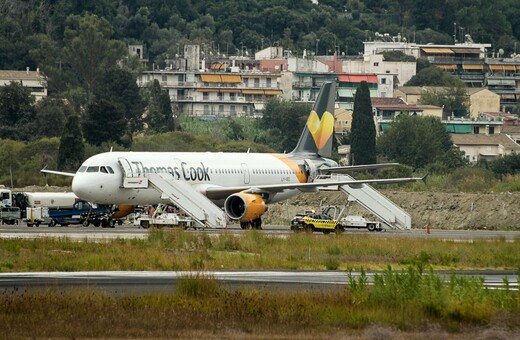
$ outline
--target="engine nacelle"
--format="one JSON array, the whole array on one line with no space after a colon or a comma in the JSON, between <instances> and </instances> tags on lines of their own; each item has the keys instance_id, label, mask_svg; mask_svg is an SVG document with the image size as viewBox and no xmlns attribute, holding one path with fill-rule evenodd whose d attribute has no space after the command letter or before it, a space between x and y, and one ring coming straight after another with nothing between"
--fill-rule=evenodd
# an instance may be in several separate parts
<instances>
[{"instance_id":1,"label":"engine nacelle","mask_svg":"<svg viewBox=\"0 0 520 340\"><path fill-rule=\"evenodd\" d=\"M118 205L114 212L111 216L112 219L118 219L126 216L132 212L133 212L134 208L134 205L131 205L122 204Z\"/></svg>"},{"instance_id":2,"label":"engine nacelle","mask_svg":"<svg viewBox=\"0 0 520 340\"><path fill-rule=\"evenodd\" d=\"M267 211L267 207L264 201L260 195L254 194L242 193L238 193L232 195L227 198L224 204L225 212L230 218L239 220L242 222L246 222L251 221L258 218L262 215Z\"/></svg>"}]
</instances>

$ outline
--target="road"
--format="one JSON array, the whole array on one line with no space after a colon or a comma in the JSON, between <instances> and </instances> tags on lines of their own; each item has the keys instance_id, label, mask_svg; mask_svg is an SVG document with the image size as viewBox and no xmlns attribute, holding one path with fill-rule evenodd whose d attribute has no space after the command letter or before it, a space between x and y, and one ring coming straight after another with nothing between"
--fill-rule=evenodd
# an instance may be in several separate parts
<instances>
[{"instance_id":1,"label":"road","mask_svg":"<svg viewBox=\"0 0 520 340\"><path fill-rule=\"evenodd\" d=\"M46 226L34 227L28 227L24 224L16 225L0 225L0 238L19 238L64 237L74 240L106 240L118 238L146 238L149 230L136 227L132 223L110 228L83 227L79 225L72 225L65 227L50 227ZM438 230L432 229L429 234L423 229L414 229L410 231L406 231L390 230L382 232L371 232L361 229L349 229L342 235L357 234L365 234L374 237L390 238L395 237L422 238L429 238L466 241L481 239L502 239L510 241L516 240L520 241L520 231L493 231L471 230ZM265 233L272 235L287 236L293 233L287 226L272 226L268 225L263 227ZM240 229L238 225L230 225L230 227L224 230L212 229L201 231L190 230L189 232L201 232L213 234L230 233L239 235L248 232ZM326 237L332 236L316 232L315 235Z\"/></svg>"}]
</instances>

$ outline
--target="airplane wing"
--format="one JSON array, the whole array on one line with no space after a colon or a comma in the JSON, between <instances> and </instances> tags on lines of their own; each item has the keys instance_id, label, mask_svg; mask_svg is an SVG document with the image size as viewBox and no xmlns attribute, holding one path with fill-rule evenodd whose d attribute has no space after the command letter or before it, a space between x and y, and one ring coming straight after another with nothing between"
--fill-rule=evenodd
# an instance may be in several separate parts
<instances>
[{"instance_id":1,"label":"airplane wing","mask_svg":"<svg viewBox=\"0 0 520 340\"><path fill-rule=\"evenodd\" d=\"M206 188L206 196L211 199L223 199L232 194L240 192L257 194L266 193L275 193L290 189L298 189L302 191L308 191L319 187L323 187L343 185L348 185L354 187L359 187L364 184L387 184L406 183L420 181L426 182L428 175L421 178L401 178L381 179L359 180L334 181L328 180L321 180L309 183L299 183L277 184L254 186L221 187L212 187Z\"/></svg>"},{"instance_id":2,"label":"airplane wing","mask_svg":"<svg viewBox=\"0 0 520 340\"><path fill-rule=\"evenodd\" d=\"M386 168L395 167L401 165L398 163L383 163L379 164L358 165L348 166L344 166L332 167L320 169L321 174L322 173L347 173L351 172L368 170Z\"/></svg>"},{"instance_id":3,"label":"airplane wing","mask_svg":"<svg viewBox=\"0 0 520 340\"><path fill-rule=\"evenodd\" d=\"M76 173L64 172L52 170L42 169L40 171L44 173L48 173L57 175L64 176L74 177Z\"/></svg>"}]
</instances>

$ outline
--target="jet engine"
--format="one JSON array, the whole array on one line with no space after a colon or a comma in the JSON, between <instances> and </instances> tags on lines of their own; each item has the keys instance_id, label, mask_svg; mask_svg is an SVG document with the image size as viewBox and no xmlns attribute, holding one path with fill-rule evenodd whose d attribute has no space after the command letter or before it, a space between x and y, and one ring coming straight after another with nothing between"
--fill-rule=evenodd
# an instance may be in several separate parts
<instances>
[{"instance_id":1,"label":"jet engine","mask_svg":"<svg viewBox=\"0 0 520 340\"><path fill-rule=\"evenodd\" d=\"M119 205L118 205L114 211L114 212L110 217L113 219L118 219L126 216L132 212L133 212L134 208L134 205L131 205L121 204Z\"/></svg>"},{"instance_id":2,"label":"jet engine","mask_svg":"<svg viewBox=\"0 0 520 340\"><path fill-rule=\"evenodd\" d=\"M230 218L239 220L242 222L246 222L251 221L258 218L262 215L267 211L267 207L264 201L260 195L254 194L242 193L238 193L232 195L227 198L224 204L224 208L226 213Z\"/></svg>"}]
</instances>

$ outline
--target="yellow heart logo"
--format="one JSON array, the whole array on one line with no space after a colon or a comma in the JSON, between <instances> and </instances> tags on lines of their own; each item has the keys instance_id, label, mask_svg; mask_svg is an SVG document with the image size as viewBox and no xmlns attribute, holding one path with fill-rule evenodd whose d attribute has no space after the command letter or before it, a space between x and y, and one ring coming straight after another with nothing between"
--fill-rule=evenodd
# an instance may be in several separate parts
<instances>
[{"instance_id":1,"label":"yellow heart logo","mask_svg":"<svg viewBox=\"0 0 520 340\"><path fill-rule=\"evenodd\" d=\"M312 136L316 146L318 150L321 150L326 144L331 137L333 133L334 125L334 118L332 114L327 111L325 112L320 120L316 112L312 110L306 124Z\"/></svg>"}]
</instances>

